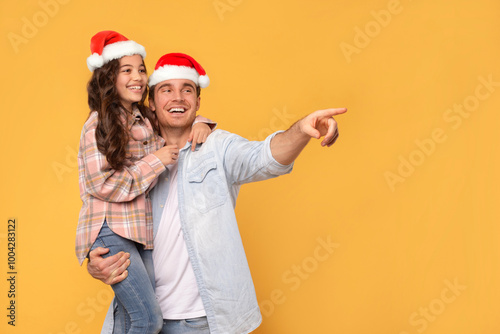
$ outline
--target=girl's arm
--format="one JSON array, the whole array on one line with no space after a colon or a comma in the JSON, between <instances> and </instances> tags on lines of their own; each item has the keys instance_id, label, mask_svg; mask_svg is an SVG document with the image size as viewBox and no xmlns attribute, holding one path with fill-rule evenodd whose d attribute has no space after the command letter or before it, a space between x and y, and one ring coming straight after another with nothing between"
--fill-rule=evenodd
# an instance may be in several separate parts
<instances>
[{"instance_id":1,"label":"girl's arm","mask_svg":"<svg viewBox=\"0 0 500 334\"><path fill-rule=\"evenodd\" d=\"M84 128L80 142L80 149L78 159L81 167L80 178L86 189L89 194L101 200L111 202L124 202L129 201L146 192L151 185L161 173L165 170L165 166L159 158L153 154L146 155L141 159L128 166L126 166L121 170L112 169L104 155L98 150L95 138L95 126L85 127Z\"/></svg>"},{"instance_id":2,"label":"girl's arm","mask_svg":"<svg viewBox=\"0 0 500 334\"><path fill-rule=\"evenodd\" d=\"M196 145L199 144L204 143L209 135L216 129L217 123L212 121L209 119L202 116L198 115L193 123L191 132L189 136L188 141L192 143L192 148L191 146L192 151L195 151Z\"/></svg>"}]
</instances>

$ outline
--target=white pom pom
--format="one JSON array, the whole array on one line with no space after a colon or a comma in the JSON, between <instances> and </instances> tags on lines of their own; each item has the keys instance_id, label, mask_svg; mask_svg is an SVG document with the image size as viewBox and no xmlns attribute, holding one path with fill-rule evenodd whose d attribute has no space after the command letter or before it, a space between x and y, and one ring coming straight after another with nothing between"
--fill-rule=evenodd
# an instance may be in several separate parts
<instances>
[{"instance_id":1,"label":"white pom pom","mask_svg":"<svg viewBox=\"0 0 500 334\"><path fill-rule=\"evenodd\" d=\"M210 82L209 77L207 75L203 75L198 78L198 83L200 88L204 88L208 87L208 86Z\"/></svg>"},{"instance_id":2,"label":"white pom pom","mask_svg":"<svg viewBox=\"0 0 500 334\"><path fill-rule=\"evenodd\" d=\"M94 71L97 68L99 68L104 65L104 61L102 56L97 53L95 53L93 54L87 58L87 65L90 71Z\"/></svg>"}]
</instances>

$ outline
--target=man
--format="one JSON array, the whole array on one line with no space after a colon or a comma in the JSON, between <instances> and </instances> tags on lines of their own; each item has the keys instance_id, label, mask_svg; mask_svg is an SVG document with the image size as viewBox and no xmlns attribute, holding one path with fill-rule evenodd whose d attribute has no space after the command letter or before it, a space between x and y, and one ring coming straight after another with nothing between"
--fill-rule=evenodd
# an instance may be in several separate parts
<instances>
[{"instance_id":1,"label":"man","mask_svg":"<svg viewBox=\"0 0 500 334\"><path fill-rule=\"evenodd\" d=\"M239 136L220 130L214 131L202 146L197 146L194 152L187 141L193 121L200 106L200 89L208 86L209 81L203 68L190 56L182 54L168 54L160 58L149 80L150 90L150 107L157 117L161 135L168 145L177 145L180 149L177 163L161 175L156 186L150 193L153 207L154 241L153 261L155 269L156 293L165 320L162 333L181 333L188 328L195 333L249 333L259 326L262 319L235 217L234 208L240 186L245 183L268 179L291 172L294 161L312 137L317 139L324 136L321 146L331 146L338 137L337 125L332 116L347 112L344 108L317 111L298 121L286 131L274 133L261 142L251 142ZM108 251L101 248L90 253L88 271L94 277L108 284L118 283L127 277L126 269L129 263L127 254L118 254L105 258L100 257ZM104 326L110 326L106 333L112 333L110 312ZM121 326L120 321L116 321L115 332Z\"/></svg>"}]
</instances>

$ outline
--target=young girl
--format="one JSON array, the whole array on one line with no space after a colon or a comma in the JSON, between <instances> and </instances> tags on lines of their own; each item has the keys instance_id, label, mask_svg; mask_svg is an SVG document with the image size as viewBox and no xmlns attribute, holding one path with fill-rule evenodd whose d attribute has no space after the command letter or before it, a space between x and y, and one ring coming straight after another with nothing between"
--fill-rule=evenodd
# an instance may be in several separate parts
<instances>
[{"instance_id":1,"label":"young girl","mask_svg":"<svg viewBox=\"0 0 500 334\"><path fill-rule=\"evenodd\" d=\"M154 293L154 271L152 267L153 227L149 192L156 182L158 176L165 170L165 166L176 162L179 150L175 145L165 146L165 141L154 133L155 122L144 102L147 95L147 74L143 59L146 55L144 47L113 31L102 31L93 36L91 43L91 55L87 60L87 65L93 73L87 87L90 115L83 128L78 156L80 193L83 203L80 213L76 242L76 253L81 265L90 251L98 247L109 248L108 257L121 251L130 253L130 264L127 278L119 283L112 285L117 301L127 312L126 333L158 333L162 327L162 315ZM207 123L194 123L190 139L198 143L203 142L211 131Z\"/></svg>"}]
</instances>

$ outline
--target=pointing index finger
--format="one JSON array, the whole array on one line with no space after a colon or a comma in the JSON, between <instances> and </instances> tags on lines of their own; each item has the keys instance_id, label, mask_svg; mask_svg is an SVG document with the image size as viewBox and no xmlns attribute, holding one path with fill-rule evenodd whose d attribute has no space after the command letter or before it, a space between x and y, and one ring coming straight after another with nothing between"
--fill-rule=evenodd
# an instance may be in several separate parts
<instances>
[{"instance_id":1,"label":"pointing index finger","mask_svg":"<svg viewBox=\"0 0 500 334\"><path fill-rule=\"evenodd\" d=\"M347 108L330 108L328 109L320 110L320 113L324 116L333 116L345 113L347 112Z\"/></svg>"}]
</instances>

